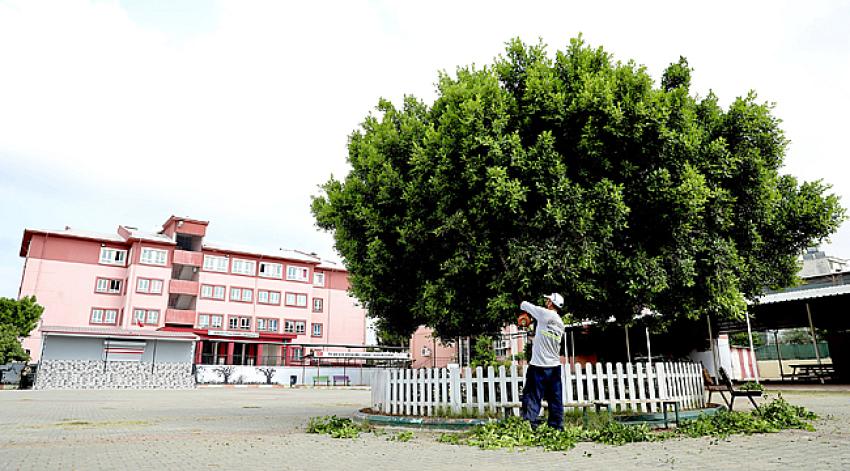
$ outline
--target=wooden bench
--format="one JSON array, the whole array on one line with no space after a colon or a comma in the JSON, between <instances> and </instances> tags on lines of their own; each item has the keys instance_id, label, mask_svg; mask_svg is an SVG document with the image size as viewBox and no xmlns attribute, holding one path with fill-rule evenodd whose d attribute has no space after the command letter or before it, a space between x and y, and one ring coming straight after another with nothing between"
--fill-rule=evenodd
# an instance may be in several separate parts
<instances>
[{"instance_id":1,"label":"wooden bench","mask_svg":"<svg viewBox=\"0 0 850 471\"><path fill-rule=\"evenodd\" d=\"M350 380L349 376L345 375L333 375L333 385L336 386L338 381L339 382L343 383L343 385L348 386L350 385Z\"/></svg>"},{"instance_id":2,"label":"wooden bench","mask_svg":"<svg viewBox=\"0 0 850 471\"><path fill-rule=\"evenodd\" d=\"M827 380L831 379L835 374L834 366L831 364L791 364L792 371L791 378L796 381L812 381L819 380L822 384Z\"/></svg>"},{"instance_id":3,"label":"wooden bench","mask_svg":"<svg viewBox=\"0 0 850 471\"><path fill-rule=\"evenodd\" d=\"M718 391L731 412L733 409L735 397L747 397L758 411L758 406L754 399L756 397L761 397L763 393L761 390L743 390L735 388L725 369L721 367L719 368L720 384L715 384L708 374L707 369L703 371L706 390L709 392L708 401L709 403L713 393ZM727 400L725 393L729 393L731 397Z\"/></svg>"},{"instance_id":4,"label":"wooden bench","mask_svg":"<svg viewBox=\"0 0 850 471\"><path fill-rule=\"evenodd\" d=\"M329 376L321 375L323 376L314 376L313 379L313 385L316 386L318 382L319 383L325 383L325 385L330 386L331 382Z\"/></svg>"}]
</instances>

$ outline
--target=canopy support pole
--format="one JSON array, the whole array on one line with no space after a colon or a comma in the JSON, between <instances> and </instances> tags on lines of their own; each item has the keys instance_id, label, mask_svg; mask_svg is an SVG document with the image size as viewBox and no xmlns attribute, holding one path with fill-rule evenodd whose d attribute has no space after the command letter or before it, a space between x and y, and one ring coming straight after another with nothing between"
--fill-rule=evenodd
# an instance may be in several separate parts
<instances>
[{"instance_id":1,"label":"canopy support pole","mask_svg":"<svg viewBox=\"0 0 850 471\"><path fill-rule=\"evenodd\" d=\"M749 351L750 360L753 370L756 384L759 384L760 382L759 372L754 350L754 346L749 313L747 309L745 312L750 352Z\"/></svg>"},{"instance_id":2,"label":"canopy support pole","mask_svg":"<svg viewBox=\"0 0 850 471\"><path fill-rule=\"evenodd\" d=\"M714 373L715 379L719 378L719 374L717 354L715 347L710 318L710 313L706 316L708 327L708 331L713 365L714 369Z\"/></svg>"}]
</instances>

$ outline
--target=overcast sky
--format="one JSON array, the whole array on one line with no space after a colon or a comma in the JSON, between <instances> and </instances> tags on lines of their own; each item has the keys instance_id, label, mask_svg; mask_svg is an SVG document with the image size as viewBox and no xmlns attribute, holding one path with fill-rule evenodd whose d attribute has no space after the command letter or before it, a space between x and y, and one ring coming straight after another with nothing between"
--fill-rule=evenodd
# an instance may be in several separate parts
<instances>
[{"instance_id":1,"label":"overcast sky","mask_svg":"<svg viewBox=\"0 0 850 471\"><path fill-rule=\"evenodd\" d=\"M330 175L345 176L347 137L383 96L397 103L408 93L432 102L437 71L471 63L488 64L512 37L545 42L553 52L581 32L590 44L603 46L621 60L635 59L657 79L666 65L685 55L694 69L693 91L703 96L712 88L724 104L754 88L761 100L774 102L791 144L784 170L805 180L825 179L850 206L850 176L846 142L850 129L850 2L647 2L341 1L337 2L163 1L0 1L0 296L17 296L23 260L18 256L23 228L73 228L113 232L120 223L154 231L172 214L210 220L207 240L270 248L299 248L337 259L330 236L315 229L309 210L310 197ZM850 227L845 223L826 251L850 259Z\"/></svg>"}]
</instances>

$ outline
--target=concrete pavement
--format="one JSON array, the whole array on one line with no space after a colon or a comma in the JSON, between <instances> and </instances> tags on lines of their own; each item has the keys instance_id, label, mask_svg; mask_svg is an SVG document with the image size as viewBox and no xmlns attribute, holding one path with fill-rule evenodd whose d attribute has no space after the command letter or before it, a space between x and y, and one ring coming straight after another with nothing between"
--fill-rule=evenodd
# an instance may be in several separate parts
<instances>
[{"instance_id":1,"label":"concrete pavement","mask_svg":"<svg viewBox=\"0 0 850 471\"><path fill-rule=\"evenodd\" d=\"M726 440L704 439L677 439L664 442L633 444L619 447L582 443L567 453L498 450L488 451L437 443L435 433L419 432L407 443L389 442L385 436L366 434L353 441L303 433L309 417L328 414L349 415L368 404L370 392L361 390L329 389L200 389L185 391L0 391L0 469L219 469L354 470L497 469L501 471L531 467L538 469L702 469L715 471L719 469L850 469L850 392L786 392L785 397L792 403L804 405L825 417L816 424L817 432L788 431L776 434L732 437Z\"/></svg>"}]
</instances>

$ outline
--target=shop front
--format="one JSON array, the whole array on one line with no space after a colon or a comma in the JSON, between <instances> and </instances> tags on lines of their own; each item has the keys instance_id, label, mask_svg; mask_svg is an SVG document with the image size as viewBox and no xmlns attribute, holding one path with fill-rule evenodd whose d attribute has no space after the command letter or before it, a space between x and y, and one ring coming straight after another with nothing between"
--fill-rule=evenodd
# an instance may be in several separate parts
<instances>
[{"instance_id":1,"label":"shop front","mask_svg":"<svg viewBox=\"0 0 850 471\"><path fill-rule=\"evenodd\" d=\"M287 366L300 363L303 356L303 347L288 345L296 336L292 334L269 333L216 330L182 329L173 327L166 327L166 329L192 332L200 338L196 345L194 363L200 365L268 366Z\"/></svg>"}]
</instances>

